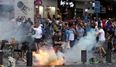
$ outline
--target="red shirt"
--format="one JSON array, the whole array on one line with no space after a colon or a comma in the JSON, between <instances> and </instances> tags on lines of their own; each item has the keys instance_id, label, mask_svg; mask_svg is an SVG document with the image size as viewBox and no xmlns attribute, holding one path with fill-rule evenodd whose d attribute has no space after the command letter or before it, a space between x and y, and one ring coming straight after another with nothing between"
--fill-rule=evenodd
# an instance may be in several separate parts
<instances>
[{"instance_id":1,"label":"red shirt","mask_svg":"<svg viewBox=\"0 0 116 67\"><path fill-rule=\"evenodd\" d=\"M106 28L106 20L102 20L102 27L105 28Z\"/></svg>"}]
</instances>

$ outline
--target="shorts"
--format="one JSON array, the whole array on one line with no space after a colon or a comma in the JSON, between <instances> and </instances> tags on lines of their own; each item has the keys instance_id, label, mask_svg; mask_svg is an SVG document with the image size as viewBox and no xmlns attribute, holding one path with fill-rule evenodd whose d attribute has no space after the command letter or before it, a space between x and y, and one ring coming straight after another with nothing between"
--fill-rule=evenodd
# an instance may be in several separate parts
<instances>
[{"instance_id":1,"label":"shorts","mask_svg":"<svg viewBox=\"0 0 116 67\"><path fill-rule=\"evenodd\" d=\"M103 47L103 46L105 42L106 41L99 41L97 46L99 47Z\"/></svg>"},{"instance_id":2,"label":"shorts","mask_svg":"<svg viewBox=\"0 0 116 67\"><path fill-rule=\"evenodd\" d=\"M42 39L39 39L35 38L34 41L35 43L39 43L42 42Z\"/></svg>"}]
</instances>

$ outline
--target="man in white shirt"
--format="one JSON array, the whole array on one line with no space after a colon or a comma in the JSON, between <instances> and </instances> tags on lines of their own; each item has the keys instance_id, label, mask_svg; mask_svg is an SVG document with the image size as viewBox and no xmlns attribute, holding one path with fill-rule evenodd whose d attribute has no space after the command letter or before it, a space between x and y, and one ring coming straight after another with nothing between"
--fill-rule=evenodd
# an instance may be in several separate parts
<instances>
[{"instance_id":1,"label":"man in white shirt","mask_svg":"<svg viewBox=\"0 0 116 67\"><path fill-rule=\"evenodd\" d=\"M105 42L105 33L103 29L101 28L100 30L100 27L98 31L99 41Z\"/></svg>"},{"instance_id":2,"label":"man in white shirt","mask_svg":"<svg viewBox=\"0 0 116 67\"><path fill-rule=\"evenodd\" d=\"M35 34L33 35L35 46L36 44L36 47L37 51L40 46L42 41L42 25L41 27L40 23L35 23L34 27L33 25L32 27L35 32Z\"/></svg>"},{"instance_id":3,"label":"man in white shirt","mask_svg":"<svg viewBox=\"0 0 116 67\"><path fill-rule=\"evenodd\" d=\"M106 53L106 52L104 48L103 47L103 46L105 42L105 33L101 26L99 26L98 29L98 33L97 34L99 38L98 42L99 52L100 50L100 54L102 57L104 52L105 55ZM102 53L102 52L103 52L103 53Z\"/></svg>"},{"instance_id":4,"label":"man in white shirt","mask_svg":"<svg viewBox=\"0 0 116 67\"><path fill-rule=\"evenodd\" d=\"M73 47L74 46L75 34L75 28L74 30L73 25L68 26L70 27L68 32L69 34L69 35L68 38L69 36L70 47Z\"/></svg>"}]
</instances>

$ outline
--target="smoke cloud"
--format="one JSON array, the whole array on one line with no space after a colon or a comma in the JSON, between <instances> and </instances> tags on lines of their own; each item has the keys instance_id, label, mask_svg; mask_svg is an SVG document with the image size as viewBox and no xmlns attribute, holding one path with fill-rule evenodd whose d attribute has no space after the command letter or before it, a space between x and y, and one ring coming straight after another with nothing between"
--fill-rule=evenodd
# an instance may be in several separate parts
<instances>
[{"instance_id":1,"label":"smoke cloud","mask_svg":"<svg viewBox=\"0 0 116 67\"><path fill-rule=\"evenodd\" d=\"M11 0L7 0L9 1L3 0L0 5L0 40L11 40L9 39L14 38L17 39L15 40L19 42L26 41L27 41L32 38L29 37L32 35L28 36L29 30L31 26L29 23L21 23L20 27L18 24L18 23L14 18L14 3L13 2L15 1Z\"/></svg>"},{"instance_id":2,"label":"smoke cloud","mask_svg":"<svg viewBox=\"0 0 116 67\"><path fill-rule=\"evenodd\" d=\"M26 31L27 30L23 29L24 28L23 25L21 26L22 25L18 26L15 21L9 20L9 18L0 18L0 40L11 40L9 39L14 38L18 41L24 41L26 37Z\"/></svg>"},{"instance_id":3,"label":"smoke cloud","mask_svg":"<svg viewBox=\"0 0 116 67\"><path fill-rule=\"evenodd\" d=\"M1 4L0 5L0 40L9 40L11 38L16 38L16 40L21 41L22 36L20 35L24 32L18 30L21 29L21 27L19 28L17 24L16 25L16 21L14 21L13 16L14 18L14 12L13 14L14 10L13 6L10 2L12 1L8 0L10 1L5 2L7 1L2 1L5 3ZM12 18L13 20L11 20Z\"/></svg>"},{"instance_id":4,"label":"smoke cloud","mask_svg":"<svg viewBox=\"0 0 116 67\"><path fill-rule=\"evenodd\" d=\"M87 36L84 37L80 39L78 43L75 43L75 46L72 48L66 51L65 54L66 64L72 64L75 63L73 64L77 63L77 64L81 63L81 50L87 50L87 59L89 59L93 56L92 53L92 48L96 46L96 33L94 29L91 29L90 32L87 33Z\"/></svg>"}]
</instances>

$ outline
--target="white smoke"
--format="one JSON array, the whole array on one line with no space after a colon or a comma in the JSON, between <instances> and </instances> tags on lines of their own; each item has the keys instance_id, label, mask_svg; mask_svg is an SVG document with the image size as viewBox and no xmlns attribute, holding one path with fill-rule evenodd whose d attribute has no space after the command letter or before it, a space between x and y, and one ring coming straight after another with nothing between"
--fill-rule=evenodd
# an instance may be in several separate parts
<instances>
[{"instance_id":1,"label":"white smoke","mask_svg":"<svg viewBox=\"0 0 116 67\"><path fill-rule=\"evenodd\" d=\"M14 38L18 41L22 41L26 40L27 35L28 31L27 33L27 27L29 27L25 25L27 24L23 24L19 26L18 25L14 18L14 0L1 0L0 5L0 40L11 40L9 39Z\"/></svg>"},{"instance_id":2,"label":"white smoke","mask_svg":"<svg viewBox=\"0 0 116 67\"><path fill-rule=\"evenodd\" d=\"M96 33L94 29L90 29L92 30L86 34L88 35L80 39L78 43L76 43L74 47L66 51L65 54L66 64L72 64L75 63L73 64L77 63L77 64L81 63L81 50L87 50L87 59L91 58L92 56L92 49L95 45L96 47Z\"/></svg>"},{"instance_id":3,"label":"white smoke","mask_svg":"<svg viewBox=\"0 0 116 67\"><path fill-rule=\"evenodd\" d=\"M25 28L24 26L23 28L23 24L19 26L18 25L16 21L12 21L7 18L0 18L0 40L10 40L11 38L15 38L17 42L18 41L21 42L25 40L26 40L27 34L28 33Z\"/></svg>"},{"instance_id":4,"label":"white smoke","mask_svg":"<svg viewBox=\"0 0 116 67\"><path fill-rule=\"evenodd\" d=\"M2 40L3 39L7 39L12 36L11 32L13 32L15 28L14 29L14 25L10 23L8 18L0 18L0 39Z\"/></svg>"}]
</instances>

